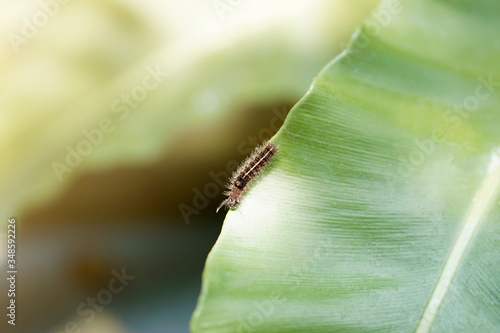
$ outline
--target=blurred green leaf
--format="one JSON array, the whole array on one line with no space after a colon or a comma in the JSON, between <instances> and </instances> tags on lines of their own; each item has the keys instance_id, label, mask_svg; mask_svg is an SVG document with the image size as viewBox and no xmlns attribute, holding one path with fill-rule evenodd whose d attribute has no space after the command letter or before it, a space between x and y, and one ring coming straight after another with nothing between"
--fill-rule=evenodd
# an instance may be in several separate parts
<instances>
[{"instance_id":1,"label":"blurred green leaf","mask_svg":"<svg viewBox=\"0 0 500 333\"><path fill-rule=\"evenodd\" d=\"M207 260L200 299L191 323L192 332L414 332L491 332L500 330L500 201L498 194L500 183L500 36L500 1L434 1L386 1L360 29L346 52L322 71L305 97L293 108L281 130L273 139L280 147L280 155L245 195L238 210L229 212L218 240Z\"/></svg>"}]
</instances>

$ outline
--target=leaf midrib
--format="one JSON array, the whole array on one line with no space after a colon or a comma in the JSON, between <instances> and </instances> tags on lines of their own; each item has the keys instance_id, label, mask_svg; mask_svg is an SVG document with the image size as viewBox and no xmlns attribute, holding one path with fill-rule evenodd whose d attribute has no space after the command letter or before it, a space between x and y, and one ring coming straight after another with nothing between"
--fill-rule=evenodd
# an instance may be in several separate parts
<instances>
[{"instance_id":1,"label":"leaf midrib","mask_svg":"<svg viewBox=\"0 0 500 333\"><path fill-rule=\"evenodd\" d=\"M456 240L425 309L422 315L415 332L420 333L429 332L450 287L453 281L455 275L469 246L471 240L478 226L491 203L494 199L500 187L500 149L498 149L492 156L484 181L479 189L467 216L467 218Z\"/></svg>"}]
</instances>

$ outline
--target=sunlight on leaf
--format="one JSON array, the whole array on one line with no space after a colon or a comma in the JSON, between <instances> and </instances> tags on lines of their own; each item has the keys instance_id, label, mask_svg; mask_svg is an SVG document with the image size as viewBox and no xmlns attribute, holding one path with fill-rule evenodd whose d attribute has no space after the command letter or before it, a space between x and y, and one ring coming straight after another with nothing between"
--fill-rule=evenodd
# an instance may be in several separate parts
<instances>
[{"instance_id":1,"label":"sunlight on leaf","mask_svg":"<svg viewBox=\"0 0 500 333\"><path fill-rule=\"evenodd\" d=\"M322 71L307 94L291 111L283 127L272 140L280 146L280 155L247 192L238 210L229 212L218 240L206 262L201 293L191 324L192 332L414 332L492 332L500 328L500 266L498 262L500 243L500 209L498 191L500 184L500 93L499 3L495 1L386 1L361 27L346 51Z\"/></svg>"}]
</instances>

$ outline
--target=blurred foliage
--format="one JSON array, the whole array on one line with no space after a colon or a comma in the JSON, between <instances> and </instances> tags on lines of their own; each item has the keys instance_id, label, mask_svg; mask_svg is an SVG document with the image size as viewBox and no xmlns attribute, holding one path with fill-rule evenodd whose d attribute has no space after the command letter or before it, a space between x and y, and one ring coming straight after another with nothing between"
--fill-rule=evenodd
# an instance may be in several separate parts
<instances>
[{"instance_id":1,"label":"blurred foliage","mask_svg":"<svg viewBox=\"0 0 500 333\"><path fill-rule=\"evenodd\" d=\"M321 65L345 44L353 28L377 1L363 1L354 5L346 1L315 1L308 3L297 2L292 5L285 1L261 1L236 5L221 13L212 2L201 1L179 2L136 2L124 0L96 0L55 5L47 9L39 4L25 2L3 3L1 32L7 36L0 44L0 147L2 154L0 169L1 194L0 211L3 217L21 214L54 199L82 175L125 166L145 165L160 161L205 161L222 149L231 149L232 129L238 130L248 111L263 105L272 105L278 101L296 101ZM140 96L142 87L152 72L162 73L158 87L146 90L146 98L127 102L128 95ZM119 195L125 184L113 184L115 194ZM46 22L40 19L44 14L50 16ZM175 182L176 175L169 175L171 181ZM95 139L88 145L88 136ZM271 109L258 111L269 114Z\"/></svg>"}]
</instances>

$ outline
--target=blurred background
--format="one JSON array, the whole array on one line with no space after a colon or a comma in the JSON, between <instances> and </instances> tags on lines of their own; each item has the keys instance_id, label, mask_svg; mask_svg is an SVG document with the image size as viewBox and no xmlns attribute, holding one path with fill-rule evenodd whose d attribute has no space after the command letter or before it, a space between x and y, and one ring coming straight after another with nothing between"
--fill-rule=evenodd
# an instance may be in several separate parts
<instances>
[{"instance_id":1,"label":"blurred background","mask_svg":"<svg viewBox=\"0 0 500 333\"><path fill-rule=\"evenodd\" d=\"M225 214L214 210L223 199L223 186L234 167L257 145L270 138L280 127L288 111L307 91L315 75L346 47L354 30L376 5L378 1L318 0L222 0L218 1L102 0L73 1L65 0L2 0L0 4L0 103L0 246L0 268L7 277L7 220L16 219L16 326L8 325L5 313L0 324L0 332L78 332L107 333L189 332L188 325L200 291L202 270L206 256L217 239ZM6 314L8 284L4 277L0 283L2 306Z\"/></svg>"}]
</instances>

